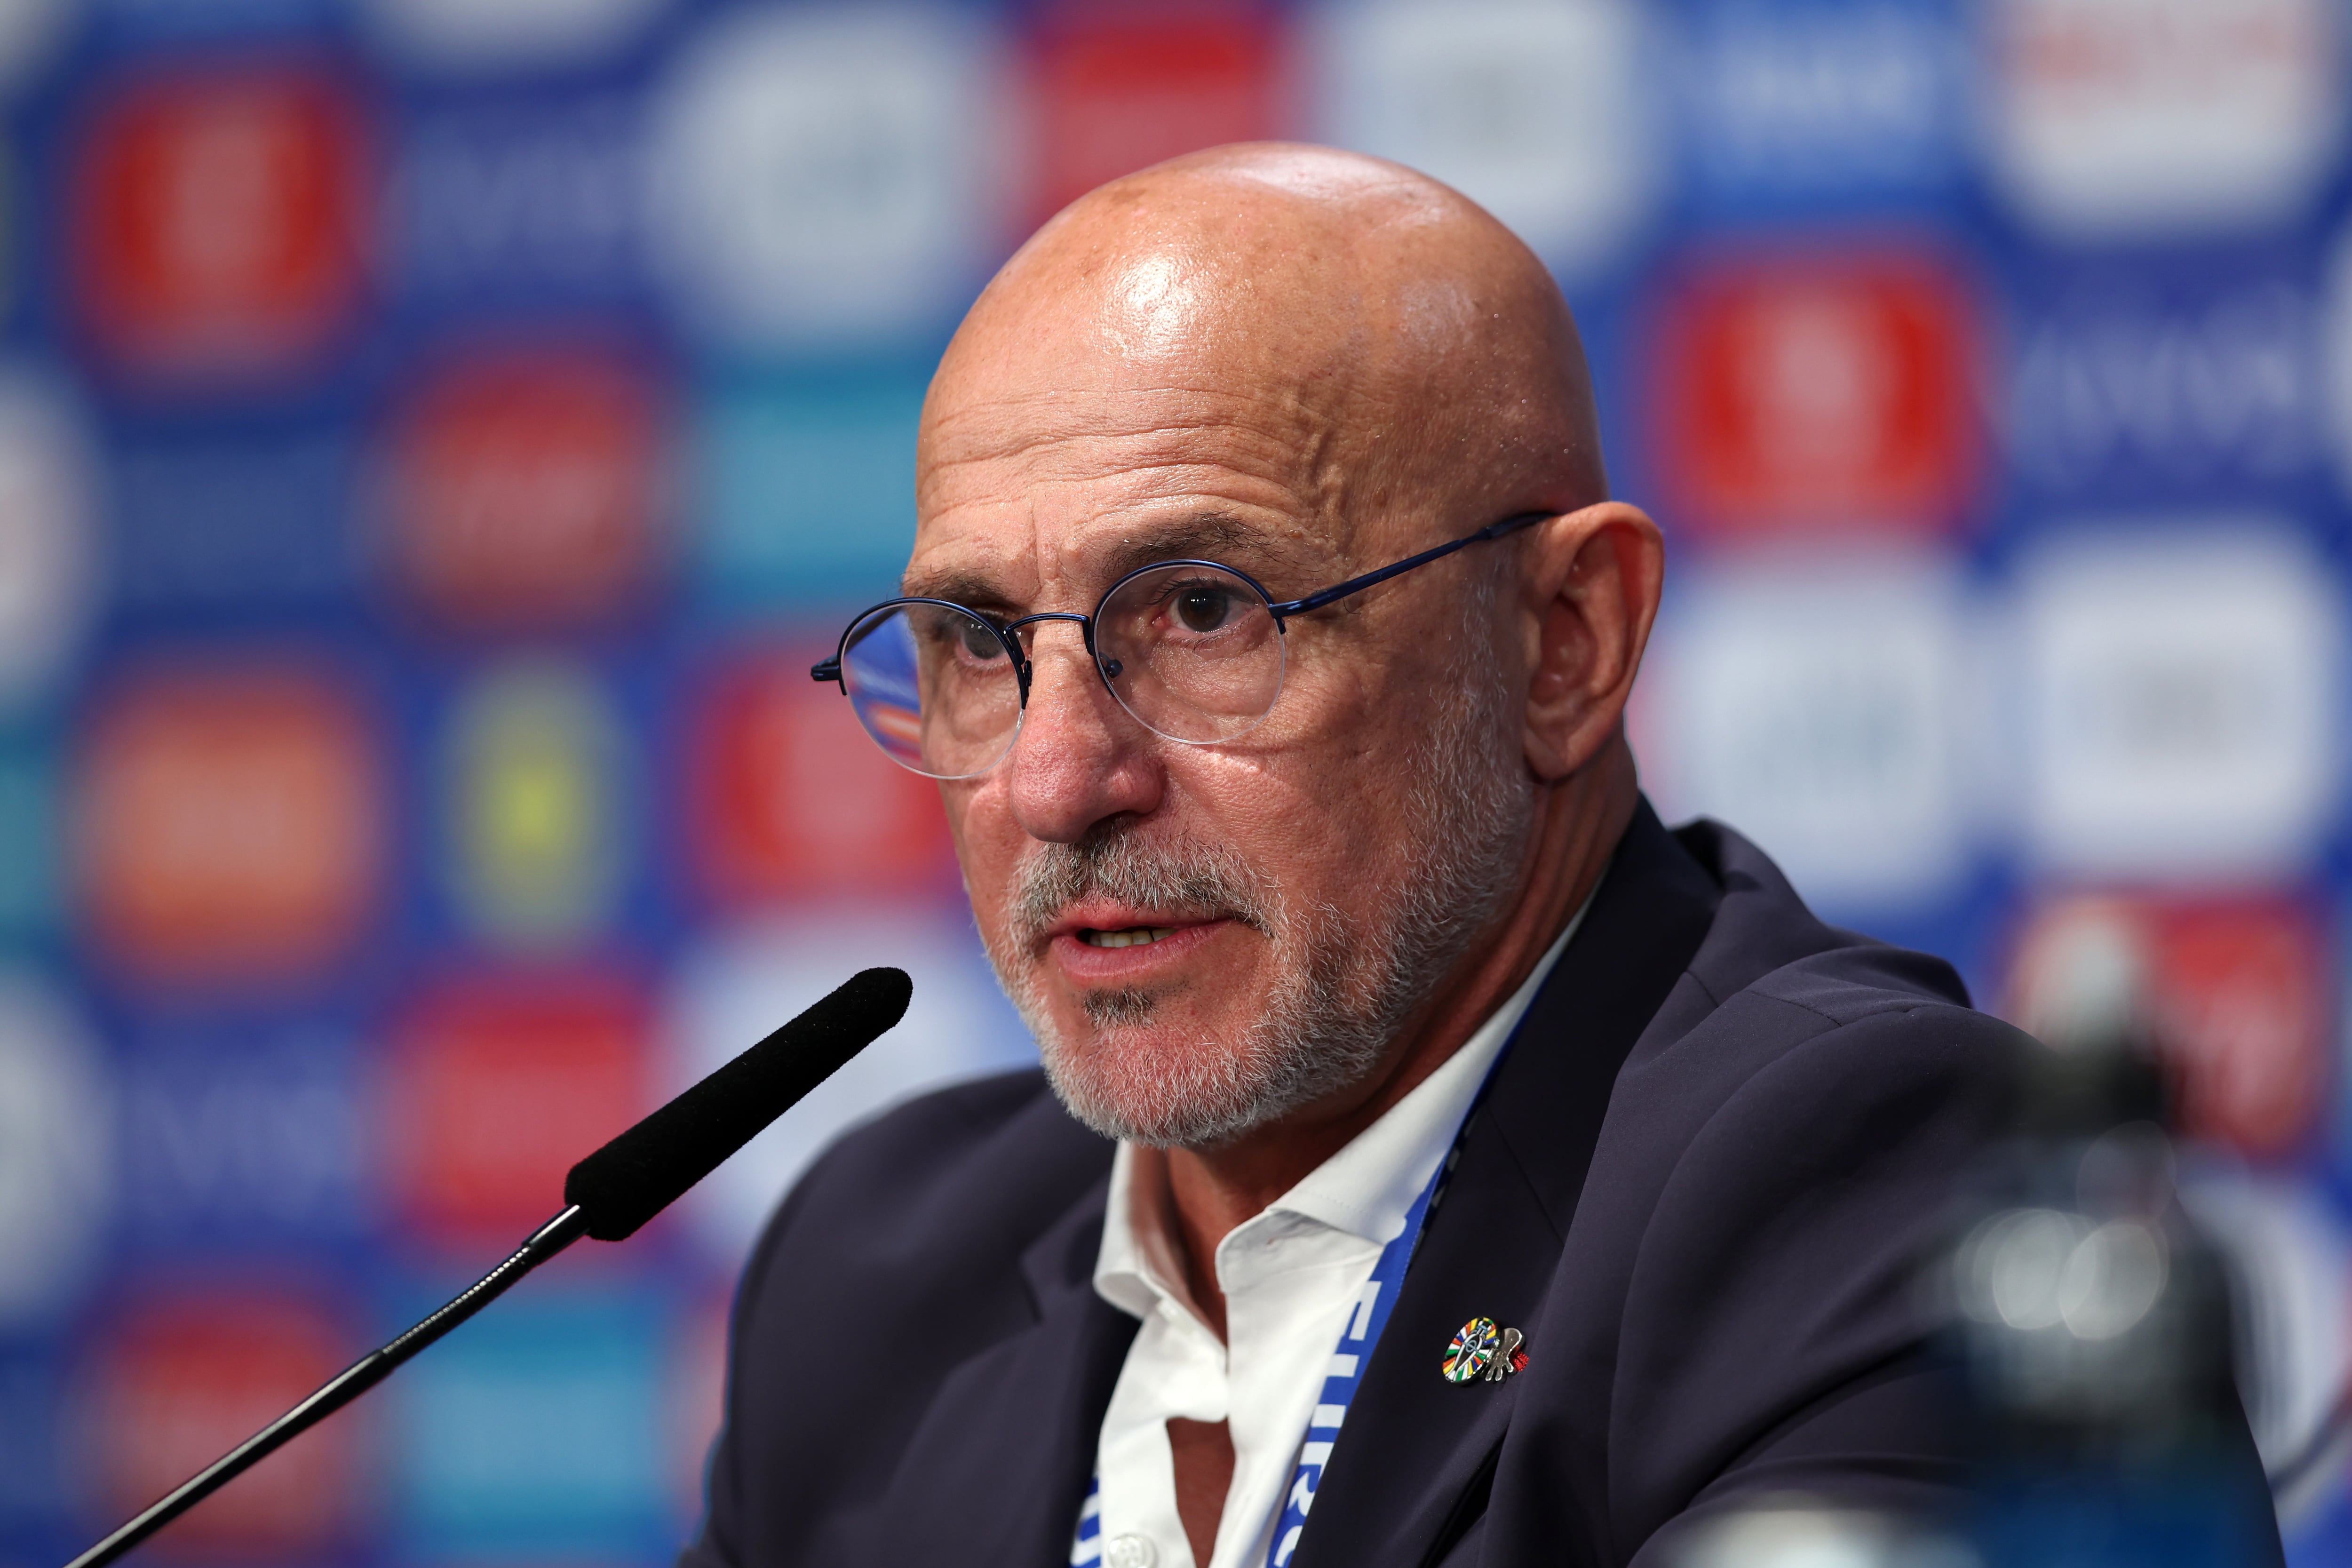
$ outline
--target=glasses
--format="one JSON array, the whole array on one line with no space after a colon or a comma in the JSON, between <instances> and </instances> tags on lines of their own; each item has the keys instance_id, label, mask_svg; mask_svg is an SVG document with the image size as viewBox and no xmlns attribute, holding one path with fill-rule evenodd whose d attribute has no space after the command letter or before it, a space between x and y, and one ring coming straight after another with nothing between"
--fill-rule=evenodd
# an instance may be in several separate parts
<instances>
[{"instance_id":1,"label":"glasses","mask_svg":"<svg viewBox=\"0 0 2352 1568\"><path fill-rule=\"evenodd\" d=\"M952 780L982 774L1010 752L1018 733L1032 683L1034 629L1047 622L1074 622L1106 688L1126 710L1152 732L1184 744L1203 745L1231 741L1253 729L1270 713L1283 685L1286 622L1474 544L1496 539L1554 515L1532 512L1514 515L1465 536L1300 598L1278 601L1246 573L1204 559L1155 563L1129 573L1109 586L1090 616L1046 611L1000 624L950 601L918 597L889 600L860 614L844 632L835 656L811 668L812 679L838 685L866 731L892 760L926 777Z\"/></svg>"}]
</instances>

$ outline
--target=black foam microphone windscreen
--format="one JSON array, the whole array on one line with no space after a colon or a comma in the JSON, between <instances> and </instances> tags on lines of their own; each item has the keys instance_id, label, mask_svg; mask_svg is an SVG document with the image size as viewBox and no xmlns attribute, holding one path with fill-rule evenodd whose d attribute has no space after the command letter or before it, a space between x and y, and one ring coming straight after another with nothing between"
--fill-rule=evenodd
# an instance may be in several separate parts
<instances>
[{"instance_id":1,"label":"black foam microphone windscreen","mask_svg":"<svg viewBox=\"0 0 2352 1568\"><path fill-rule=\"evenodd\" d=\"M896 968L873 968L859 973L818 1003L573 1166L566 1178L563 1199L583 1210L587 1236L608 1242L625 1238L711 1171L905 1015L912 989L908 975Z\"/></svg>"}]
</instances>

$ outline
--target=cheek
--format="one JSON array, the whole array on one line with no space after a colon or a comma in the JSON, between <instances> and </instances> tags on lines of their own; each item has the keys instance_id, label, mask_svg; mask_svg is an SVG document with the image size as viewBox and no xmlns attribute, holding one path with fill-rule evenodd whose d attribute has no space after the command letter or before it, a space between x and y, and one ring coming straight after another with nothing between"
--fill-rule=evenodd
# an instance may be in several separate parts
<instances>
[{"instance_id":1,"label":"cheek","mask_svg":"<svg viewBox=\"0 0 2352 1568\"><path fill-rule=\"evenodd\" d=\"M1229 848L1277 882L1287 903L1301 909L1328 905L1349 911L1377 897L1381 887L1399 874L1398 857L1410 854L1393 784L1375 758L1360 755L1354 745L1288 746L1247 759L1205 752L1178 777L1178 788L1192 807L1194 836Z\"/></svg>"}]
</instances>

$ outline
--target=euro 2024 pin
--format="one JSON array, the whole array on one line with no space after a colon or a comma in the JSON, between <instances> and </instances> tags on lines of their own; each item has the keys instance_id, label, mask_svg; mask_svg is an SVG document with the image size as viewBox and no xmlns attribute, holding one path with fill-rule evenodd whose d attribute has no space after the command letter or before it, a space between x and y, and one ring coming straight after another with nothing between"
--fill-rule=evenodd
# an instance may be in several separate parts
<instances>
[{"instance_id":1,"label":"euro 2024 pin","mask_svg":"<svg viewBox=\"0 0 2352 1568\"><path fill-rule=\"evenodd\" d=\"M1441 1373L1448 1382L1458 1384L1479 1381L1497 1383L1526 1368L1528 1359L1521 1332L1516 1329L1501 1327L1491 1317L1474 1317L1454 1335L1442 1363Z\"/></svg>"}]
</instances>

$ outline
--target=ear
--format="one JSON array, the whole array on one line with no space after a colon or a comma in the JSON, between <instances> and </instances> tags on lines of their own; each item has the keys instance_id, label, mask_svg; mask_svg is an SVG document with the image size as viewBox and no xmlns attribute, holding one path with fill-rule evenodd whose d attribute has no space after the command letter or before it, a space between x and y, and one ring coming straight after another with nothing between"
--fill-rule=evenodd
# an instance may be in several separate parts
<instances>
[{"instance_id":1,"label":"ear","mask_svg":"<svg viewBox=\"0 0 2352 1568\"><path fill-rule=\"evenodd\" d=\"M1530 675L1525 717L1524 743L1527 759L1538 778L1550 783L1574 773L1592 759L1618 730L1659 603L1664 570L1664 539L1654 521L1631 504L1609 500L1553 519L1530 531L1522 579Z\"/></svg>"}]
</instances>

